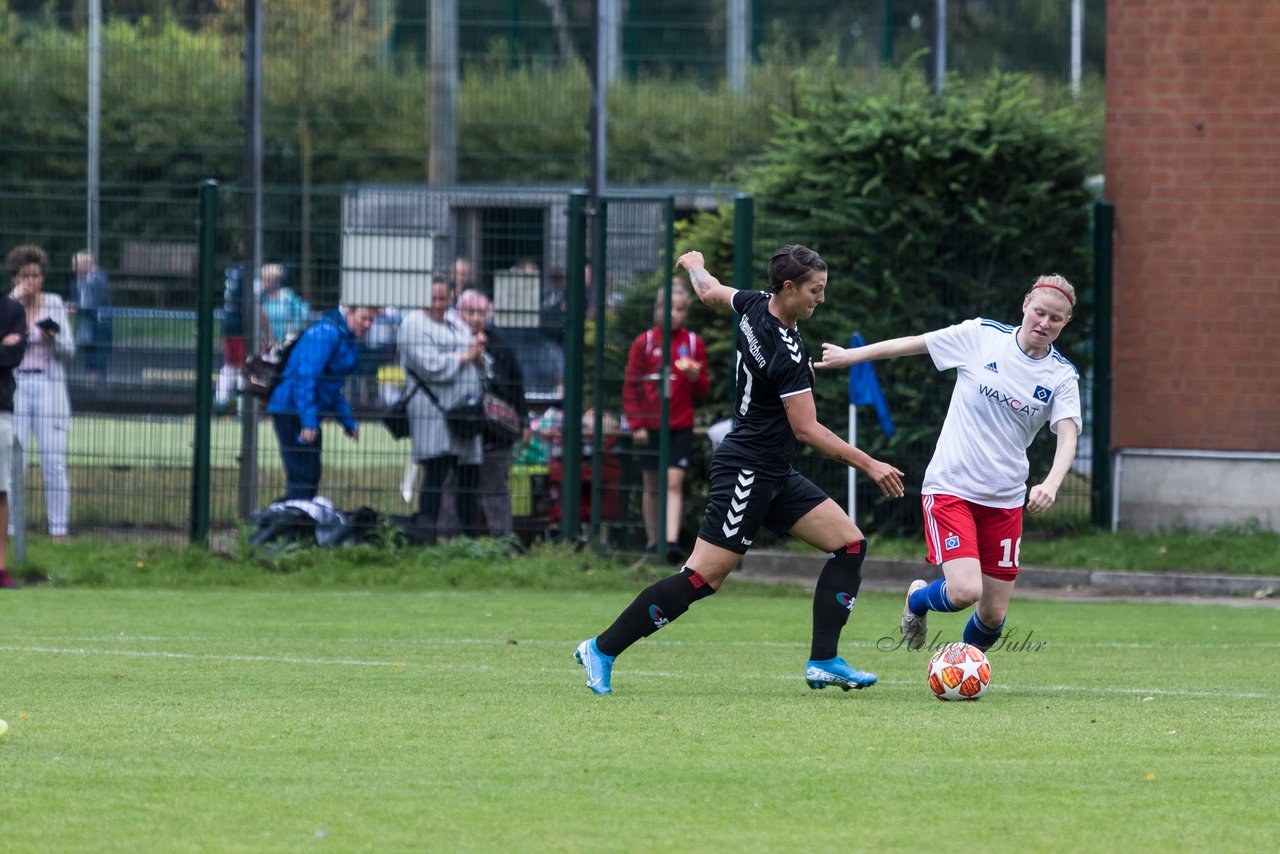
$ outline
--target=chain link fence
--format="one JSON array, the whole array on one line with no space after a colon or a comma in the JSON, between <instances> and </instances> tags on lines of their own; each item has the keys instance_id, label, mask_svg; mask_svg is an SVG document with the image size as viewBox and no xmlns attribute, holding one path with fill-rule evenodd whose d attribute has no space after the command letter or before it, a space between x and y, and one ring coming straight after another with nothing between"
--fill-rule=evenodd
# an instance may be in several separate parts
<instances>
[{"instance_id":1,"label":"chain link fence","mask_svg":"<svg viewBox=\"0 0 1280 854\"><path fill-rule=\"evenodd\" d=\"M214 286L221 292L227 270L243 264L244 4L237 2L105 3L99 41L84 6L10 2L0 5L0 112L9 130L0 141L0 245L39 244L50 254L44 289L81 309L67 324L77 350L64 366L70 416L63 463L32 430L25 510L30 531L55 530L57 482L44 474L66 467L71 533L186 535L190 521L196 408L199 214L195 187L207 177L221 181ZM339 302L345 275L460 276L493 299L497 326L516 349L535 416L560 408L565 392L564 291L578 275L568 266L568 191L588 177L587 109L593 20L589 3L510 0L458 3L456 110L447 115L432 111L431 3L266 1L264 12L262 260L304 306L302 324ZM831 63L872 86L883 62L927 64L918 52L930 44L932 2L635 2L616 2L615 61L610 67L608 185L644 190L607 191L605 240L586 254L603 260L586 303L581 392L589 423L583 450L581 520L588 534L621 549L645 545L641 463L621 422L627 348L653 324L654 299L671 271L669 236L674 222L726 201L735 167L767 144L771 107L788 103L794 77ZM375 323L345 391L366 426L357 444L336 435L326 442L323 492L342 508L367 506L389 515L413 512L401 494L406 452L372 421L400 388L395 348L398 308L391 304ZM994 65L1066 80L1070 55L1070 15L1039 2L950 2L948 55L955 74L982 74ZM247 470L261 504L285 491L274 434L265 421L247 445L244 404L227 386L220 292L211 382L221 405L211 417L210 517L218 530L239 525ZM516 515L528 537L563 524L552 440L540 451L517 451L511 482ZM704 429L729 414L725 346L712 340L711 389L700 403L682 534L696 531L709 443ZM427 188L428 147L440 122L451 122L456 145L456 185ZM110 284L110 306L89 306L72 259L87 248ZM1101 73L1102 2L1084 3L1084 75ZM800 467L833 495L844 496L844 471L805 457ZM917 459L894 460L903 468L923 466L924 448ZM819 394L836 395L841 383L833 378ZM784 235L756 235L759 245Z\"/></svg>"}]
</instances>

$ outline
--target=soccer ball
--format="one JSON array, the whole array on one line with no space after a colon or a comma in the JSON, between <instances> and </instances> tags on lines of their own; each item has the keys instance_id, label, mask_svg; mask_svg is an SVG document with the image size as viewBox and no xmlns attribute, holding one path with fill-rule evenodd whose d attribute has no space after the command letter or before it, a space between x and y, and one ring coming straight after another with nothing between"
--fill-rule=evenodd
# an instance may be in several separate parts
<instances>
[{"instance_id":1,"label":"soccer ball","mask_svg":"<svg viewBox=\"0 0 1280 854\"><path fill-rule=\"evenodd\" d=\"M988 660L984 653L973 645L961 643L946 644L936 652L929 662L927 673L929 687L937 698L944 701L959 700L978 700L985 694L990 682L991 672Z\"/></svg>"}]
</instances>

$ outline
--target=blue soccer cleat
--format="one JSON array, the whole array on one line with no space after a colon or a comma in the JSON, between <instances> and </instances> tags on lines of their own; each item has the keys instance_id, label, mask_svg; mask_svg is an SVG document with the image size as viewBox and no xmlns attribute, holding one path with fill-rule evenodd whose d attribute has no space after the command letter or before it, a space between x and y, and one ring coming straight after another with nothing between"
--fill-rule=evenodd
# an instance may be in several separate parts
<instances>
[{"instance_id":1,"label":"blue soccer cleat","mask_svg":"<svg viewBox=\"0 0 1280 854\"><path fill-rule=\"evenodd\" d=\"M587 687L596 694L611 694L611 671L614 661L614 657L605 655L600 652L595 642L595 637L582 642L576 649L574 654L576 661L586 669L587 677Z\"/></svg>"},{"instance_id":2,"label":"blue soccer cleat","mask_svg":"<svg viewBox=\"0 0 1280 854\"><path fill-rule=\"evenodd\" d=\"M860 689L874 685L877 681L877 675L851 668L843 658L836 657L821 661L810 660L806 665L805 679L810 689L822 689L830 685L839 687L843 690Z\"/></svg>"}]
</instances>

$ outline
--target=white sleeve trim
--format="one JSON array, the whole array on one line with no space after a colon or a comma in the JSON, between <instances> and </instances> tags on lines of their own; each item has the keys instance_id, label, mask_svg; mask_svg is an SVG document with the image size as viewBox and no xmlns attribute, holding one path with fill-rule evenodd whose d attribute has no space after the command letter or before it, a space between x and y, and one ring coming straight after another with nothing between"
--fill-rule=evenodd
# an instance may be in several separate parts
<instances>
[{"instance_id":1,"label":"white sleeve trim","mask_svg":"<svg viewBox=\"0 0 1280 854\"><path fill-rule=\"evenodd\" d=\"M789 397L812 392L812 387L806 387L806 388L781 394L779 396L781 400Z\"/></svg>"}]
</instances>

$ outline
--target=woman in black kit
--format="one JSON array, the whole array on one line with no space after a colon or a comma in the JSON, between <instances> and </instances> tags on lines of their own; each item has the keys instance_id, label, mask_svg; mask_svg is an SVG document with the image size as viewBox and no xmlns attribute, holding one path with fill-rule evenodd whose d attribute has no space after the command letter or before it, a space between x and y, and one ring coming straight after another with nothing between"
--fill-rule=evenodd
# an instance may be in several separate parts
<instances>
[{"instance_id":1,"label":"woman in black kit","mask_svg":"<svg viewBox=\"0 0 1280 854\"><path fill-rule=\"evenodd\" d=\"M687 252L676 262L687 270L693 290L705 304L731 309L740 315L736 344L737 393L733 429L715 451L709 473L709 500L695 547L681 571L647 587L606 631L579 644L574 655L587 671L587 686L598 695L611 693L611 671L616 655L683 614L692 603L714 593L750 546L761 526L780 534L786 533L831 554L818 579L814 596L811 650L804 677L811 689L834 685L846 690L874 685L877 676L851 667L837 653L838 640L858 593L867 540L841 507L790 465L797 440L867 476L889 497L903 496L902 472L848 444L817 421L813 393L814 367L796 326L799 320L809 318L825 298L827 266L814 250L790 244L774 252L769 265L770 292L740 291L722 284L706 271L701 252Z\"/></svg>"}]
</instances>

